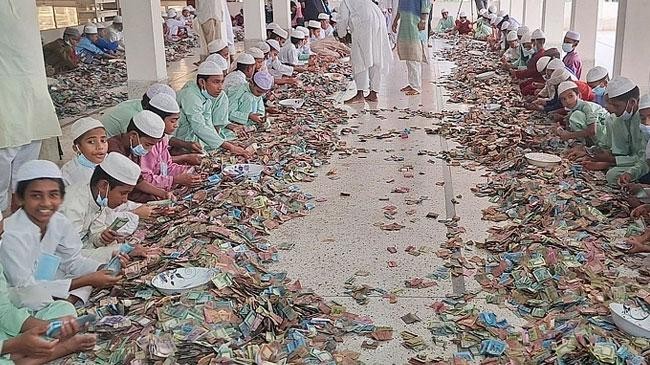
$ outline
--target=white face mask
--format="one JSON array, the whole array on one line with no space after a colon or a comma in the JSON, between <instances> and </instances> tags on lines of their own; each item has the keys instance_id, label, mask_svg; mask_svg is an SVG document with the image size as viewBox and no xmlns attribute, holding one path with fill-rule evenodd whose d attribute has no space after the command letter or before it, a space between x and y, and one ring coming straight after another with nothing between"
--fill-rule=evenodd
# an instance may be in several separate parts
<instances>
[{"instance_id":1,"label":"white face mask","mask_svg":"<svg viewBox=\"0 0 650 365\"><path fill-rule=\"evenodd\" d=\"M644 124L640 124L640 129L643 135L650 137L650 126Z\"/></svg>"},{"instance_id":2,"label":"white face mask","mask_svg":"<svg viewBox=\"0 0 650 365\"><path fill-rule=\"evenodd\" d=\"M622 120L627 121L631 119L633 115L633 112L628 111L627 109L629 105L629 100L626 104L626 107L623 113L619 116Z\"/></svg>"}]
</instances>

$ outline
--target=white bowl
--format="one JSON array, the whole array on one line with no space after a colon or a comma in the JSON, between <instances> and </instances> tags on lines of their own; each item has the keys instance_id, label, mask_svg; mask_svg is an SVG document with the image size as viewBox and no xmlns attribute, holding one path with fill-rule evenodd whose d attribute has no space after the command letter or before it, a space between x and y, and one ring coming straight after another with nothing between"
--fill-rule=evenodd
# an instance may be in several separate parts
<instances>
[{"instance_id":1,"label":"white bowl","mask_svg":"<svg viewBox=\"0 0 650 365\"><path fill-rule=\"evenodd\" d=\"M489 71L476 75L476 80L483 81L493 78L497 74L493 71Z\"/></svg>"},{"instance_id":2,"label":"white bowl","mask_svg":"<svg viewBox=\"0 0 650 365\"><path fill-rule=\"evenodd\" d=\"M529 163L535 166L542 167L549 167L557 165L561 162L561 157L552 154L542 153L526 153L525 156Z\"/></svg>"},{"instance_id":3,"label":"white bowl","mask_svg":"<svg viewBox=\"0 0 650 365\"><path fill-rule=\"evenodd\" d=\"M348 56L346 57L344 57L339 60L344 63L349 62L350 62L351 58Z\"/></svg>"},{"instance_id":4,"label":"white bowl","mask_svg":"<svg viewBox=\"0 0 650 365\"><path fill-rule=\"evenodd\" d=\"M223 173L233 178L245 177L250 178L256 178L260 176L264 168L264 166L257 164L237 164L225 166L222 170Z\"/></svg>"},{"instance_id":5,"label":"white bowl","mask_svg":"<svg viewBox=\"0 0 650 365\"><path fill-rule=\"evenodd\" d=\"M619 303L610 303L609 308L611 312L613 320L617 327L622 331L636 337L650 338L650 318L649 313L644 312L641 308L637 307L633 308L629 308L629 312L626 312L623 305Z\"/></svg>"},{"instance_id":6,"label":"white bowl","mask_svg":"<svg viewBox=\"0 0 650 365\"><path fill-rule=\"evenodd\" d=\"M304 102L305 102L304 99L284 99L286 100L282 100L278 103L282 106L297 109L303 106Z\"/></svg>"},{"instance_id":7,"label":"white bowl","mask_svg":"<svg viewBox=\"0 0 650 365\"><path fill-rule=\"evenodd\" d=\"M169 270L159 274L154 277L151 284L162 293L166 295L170 295L179 294L201 286L206 284L215 276L220 272L216 269L198 267L190 267L188 268L181 268Z\"/></svg>"}]
</instances>

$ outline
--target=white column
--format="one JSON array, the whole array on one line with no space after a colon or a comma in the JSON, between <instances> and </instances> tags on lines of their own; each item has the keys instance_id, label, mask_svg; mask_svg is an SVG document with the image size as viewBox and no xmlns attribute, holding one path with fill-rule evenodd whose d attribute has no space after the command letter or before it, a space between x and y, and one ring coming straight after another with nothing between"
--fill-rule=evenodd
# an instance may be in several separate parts
<instances>
[{"instance_id":1,"label":"white column","mask_svg":"<svg viewBox=\"0 0 650 365\"><path fill-rule=\"evenodd\" d=\"M273 22L279 25L282 29L287 29L291 28L291 19L290 4L290 0L273 0L272 4L273 10Z\"/></svg>"},{"instance_id":2,"label":"white column","mask_svg":"<svg viewBox=\"0 0 650 365\"><path fill-rule=\"evenodd\" d=\"M595 60L596 38L598 23L599 0L573 0L571 11L571 29L580 33L581 37L577 51L581 57L583 64L583 79L589 70L595 66Z\"/></svg>"},{"instance_id":3,"label":"white column","mask_svg":"<svg viewBox=\"0 0 650 365\"><path fill-rule=\"evenodd\" d=\"M248 47L262 40L266 39L265 9L264 4L264 0L247 0L243 2L245 39L245 46Z\"/></svg>"},{"instance_id":4,"label":"white column","mask_svg":"<svg viewBox=\"0 0 650 365\"><path fill-rule=\"evenodd\" d=\"M524 12L524 0L511 0L510 4L510 8L509 15L514 18L520 22L523 22ZM521 24L524 25L526 24Z\"/></svg>"},{"instance_id":5,"label":"white column","mask_svg":"<svg viewBox=\"0 0 650 365\"><path fill-rule=\"evenodd\" d=\"M524 0L524 6L523 13L524 11L523 21L524 25L528 26L532 33L535 29L541 28L542 20L542 0Z\"/></svg>"},{"instance_id":6,"label":"white column","mask_svg":"<svg viewBox=\"0 0 650 365\"><path fill-rule=\"evenodd\" d=\"M126 56L128 83L128 93L130 98L140 98L148 86L157 82L165 82L167 78L165 51L160 4L160 0L121 0L121 6L123 17L125 52Z\"/></svg>"},{"instance_id":7,"label":"white column","mask_svg":"<svg viewBox=\"0 0 650 365\"><path fill-rule=\"evenodd\" d=\"M546 35L546 48L557 47L561 46L564 35L564 24L565 0L543 0L543 6L542 29Z\"/></svg>"},{"instance_id":8,"label":"white column","mask_svg":"<svg viewBox=\"0 0 650 365\"><path fill-rule=\"evenodd\" d=\"M619 0L614 58L614 67L613 71L614 75L621 75L629 78L636 82L641 89L642 94L648 92L650 85L650 70L648 67L648 61L650 58L650 47L647 46L648 42L648 24L647 22L649 5L647 1L629 0Z\"/></svg>"}]
</instances>

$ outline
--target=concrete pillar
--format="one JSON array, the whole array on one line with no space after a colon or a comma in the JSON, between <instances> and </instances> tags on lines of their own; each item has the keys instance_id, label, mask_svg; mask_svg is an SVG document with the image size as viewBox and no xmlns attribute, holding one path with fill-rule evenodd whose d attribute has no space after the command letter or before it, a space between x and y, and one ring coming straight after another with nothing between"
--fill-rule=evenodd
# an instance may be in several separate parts
<instances>
[{"instance_id":1,"label":"concrete pillar","mask_svg":"<svg viewBox=\"0 0 650 365\"><path fill-rule=\"evenodd\" d=\"M273 22L279 25L282 29L287 29L291 28L291 19L290 4L290 0L273 0L272 4L273 10Z\"/></svg>"},{"instance_id":2,"label":"concrete pillar","mask_svg":"<svg viewBox=\"0 0 650 365\"><path fill-rule=\"evenodd\" d=\"M629 78L636 82L641 89L642 94L648 92L650 85L650 70L647 65L647 62L650 58L650 47L647 47L648 41L646 37L648 37L647 31L648 27L647 19L648 15L648 1L628 0L619 0L614 57L614 65L613 72L616 76L621 75Z\"/></svg>"},{"instance_id":3,"label":"concrete pillar","mask_svg":"<svg viewBox=\"0 0 650 365\"><path fill-rule=\"evenodd\" d=\"M596 39L598 23L599 0L573 0L571 10L571 30L575 30L581 34L580 41L577 51L581 57L583 64L583 79L589 70L595 66Z\"/></svg>"},{"instance_id":4,"label":"concrete pillar","mask_svg":"<svg viewBox=\"0 0 650 365\"><path fill-rule=\"evenodd\" d=\"M127 82L129 98L140 98L149 85L158 82L166 82L167 76L162 21L160 11L160 0L121 0L121 7L123 16L125 52L126 56L128 82Z\"/></svg>"},{"instance_id":5,"label":"concrete pillar","mask_svg":"<svg viewBox=\"0 0 650 365\"><path fill-rule=\"evenodd\" d=\"M246 48L262 40L266 40L266 32L265 13L264 0L247 0L243 2L245 39L245 44Z\"/></svg>"},{"instance_id":6,"label":"concrete pillar","mask_svg":"<svg viewBox=\"0 0 650 365\"><path fill-rule=\"evenodd\" d=\"M547 48L558 47L563 43L564 31L565 0L544 0L543 3L542 28L546 35L546 42Z\"/></svg>"},{"instance_id":7,"label":"concrete pillar","mask_svg":"<svg viewBox=\"0 0 650 365\"><path fill-rule=\"evenodd\" d=\"M523 9L524 16L523 17L523 24L529 27L531 33L536 29L541 28L542 22L542 0L523 0L524 4Z\"/></svg>"},{"instance_id":8,"label":"concrete pillar","mask_svg":"<svg viewBox=\"0 0 650 365\"><path fill-rule=\"evenodd\" d=\"M511 0L510 2L510 6L509 15L514 18L520 22L524 21L523 20L524 14L524 1L526 0ZM521 24L524 25L526 24Z\"/></svg>"}]
</instances>

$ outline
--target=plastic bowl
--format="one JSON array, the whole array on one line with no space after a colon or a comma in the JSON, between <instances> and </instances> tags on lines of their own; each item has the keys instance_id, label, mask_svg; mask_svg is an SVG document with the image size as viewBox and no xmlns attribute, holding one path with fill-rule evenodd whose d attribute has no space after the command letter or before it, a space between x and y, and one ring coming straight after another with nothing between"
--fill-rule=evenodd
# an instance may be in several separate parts
<instances>
[{"instance_id":1,"label":"plastic bowl","mask_svg":"<svg viewBox=\"0 0 650 365\"><path fill-rule=\"evenodd\" d=\"M305 102L304 99L284 99L286 100L282 100L278 103L282 106L296 109L301 108Z\"/></svg>"},{"instance_id":2,"label":"plastic bowl","mask_svg":"<svg viewBox=\"0 0 650 365\"><path fill-rule=\"evenodd\" d=\"M220 272L216 269L197 267L190 267L188 268L179 268L166 271L155 276L152 280L152 285L164 295L173 295L182 293L188 291L206 284L215 276Z\"/></svg>"},{"instance_id":3,"label":"plastic bowl","mask_svg":"<svg viewBox=\"0 0 650 365\"><path fill-rule=\"evenodd\" d=\"M260 176L264 168L264 166L256 164L236 164L234 165L229 165L224 167L222 171L225 175L229 176L232 178L238 178L242 177L251 178L256 178Z\"/></svg>"},{"instance_id":4,"label":"plastic bowl","mask_svg":"<svg viewBox=\"0 0 650 365\"><path fill-rule=\"evenodd\" d=\"M623 304L617 303L610 303L609 308L611 312L613 321L620 330L633 336L638 337L650 338L650 316L639 307L633 308L629 308L629 311L625 311Z\"/></svg>"},{"instance_id":5,"label":"plastic bowl","mask_svg":"<svg viewBox=\"0 0 650 365\"><path fill-rule=\"evenodd\" d=\"M542 167L551 167L560 164L562 159L558 156L552 154L542 153L526 153L525 157L531 165Z\"/></svg>"}]
</instances>

